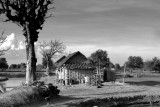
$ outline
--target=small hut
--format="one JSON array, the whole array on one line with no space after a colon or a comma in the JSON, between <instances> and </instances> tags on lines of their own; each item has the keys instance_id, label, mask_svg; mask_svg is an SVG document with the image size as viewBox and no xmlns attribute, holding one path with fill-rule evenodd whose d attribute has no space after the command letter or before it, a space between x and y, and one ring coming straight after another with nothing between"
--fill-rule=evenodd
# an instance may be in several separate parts
<instances>
[{"instance_id":1,"label":"small hut","mask_svg":"<svg viewBox=\"0 0 160 107\"><path fill-rule=\"evenodd\" d=\"M81 52L77 51L77 52L67 55L69 56L64 56L61 58L56 62L57 68L56 70L57 78L59 81L63 81L64 84L67 85L75 83L83 83L84 81L84 77L88 77L90 78L95 75L96 68L91 65L87 60L88 60Z\"/></svg>"}]
</instances>

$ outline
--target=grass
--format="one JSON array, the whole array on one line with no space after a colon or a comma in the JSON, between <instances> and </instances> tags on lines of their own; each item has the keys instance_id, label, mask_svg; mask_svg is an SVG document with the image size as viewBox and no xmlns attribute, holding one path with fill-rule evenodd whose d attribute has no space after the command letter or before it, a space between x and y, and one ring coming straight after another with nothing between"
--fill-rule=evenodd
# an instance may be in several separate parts
<instances>
[{"instance_id":1,"label":"grass","mask_svg":"<svg viewBox=\"0 0 160 107\"><path fill-rule=\"evenodd\" d=\"M39 100L36 98L40 98L38 94L37 93L37 89L32 87L21 87L14 89L8 92L0 94L0 107L19 107L21 105L28 104L37 100Z\"/></svg>"},{"instance_id":2,"label":"grass","mask_svg":"<svg viewBox=\"0 0 160 107\"><path fill-rule=\"evenodd\" d=\"M139 77L134 76L130 78L125 78L125 83L127 83L131 85L144 86L160 86L160 73L148 72L146 71L141 73L143 74ZM122 82L123 80L123 73L119 73L119 75L118 73L119 77L116 81ZM126 74L132 75L136 75L136 72L132 72L134 73L128 73Z\"/></svg>"},{"instance_id":3,"label":"grass","mask_svg":"<svg viewBox=\"0 0 160 107\"><path fill-rule=\"evenodd\" d=\"M9 78L16 78L25 77L26 73L24 72L0 72L0 76L5 76Z\"/></svg>"},{"instance_id":4,"label":"grass","mask_svg":"<svg viewBox=\"0 0 160 107\"><path fill-rule=\"evenodd\" d=\"M150 105L150 102L155 103L159 103L160 97L158 96L153 96L139 95L137 95L135 96L118 97L112 97L101 99L97 98L97 99L86 100L82 102L77 102L66 104L67 106L82 107L92 107L96 106L105 107L126 107L134 105ZM154 99L156 99L155 101L151 101Z\"/></svg>"}]
</instances>

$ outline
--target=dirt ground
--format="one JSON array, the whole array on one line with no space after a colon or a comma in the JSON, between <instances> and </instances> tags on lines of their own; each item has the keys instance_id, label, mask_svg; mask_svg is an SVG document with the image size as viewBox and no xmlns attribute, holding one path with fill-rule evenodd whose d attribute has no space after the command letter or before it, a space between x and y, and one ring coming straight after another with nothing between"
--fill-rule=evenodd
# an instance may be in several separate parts
<instances>
[{"instance_id":1,"label":"dirt ground","mask_svg":"<svg viewBox=\"0 0 160 107\"><path fill-rule=\"evenodd\" d=\"M132 85L129 83L123 84L118 82L114 83L108 82L103 83L104 86L101 87L103 88L98 88L95 86L90 86L83 84L76 85L64 86L57 84L54 85L57 85L61 92L60 93L60 97L52 99L51 101L47 103L46 101L39 102L31 105L26 105L21 107L64 107L68 105L70 103L85 101L90 99L94 99L99 98L101 99L109 97L117 97L122 96L120 97L127 96L144 95L160 95L160 86L158 85L152 86L144 85L140 85L132 84ZM50 78L45 78L46 83L50 82L55 83L53 77L48 77Z\"/></svg>"}]
</instances>

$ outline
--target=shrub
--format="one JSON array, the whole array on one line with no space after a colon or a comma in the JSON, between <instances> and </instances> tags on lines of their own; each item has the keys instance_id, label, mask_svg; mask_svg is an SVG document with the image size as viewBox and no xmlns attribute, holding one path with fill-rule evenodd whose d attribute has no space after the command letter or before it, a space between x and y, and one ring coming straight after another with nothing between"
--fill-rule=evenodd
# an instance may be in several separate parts
<instances>
[{"instance_id":1,"label":"shrub","mask_svg":"<svg viewBox=\"0 0 160 107\"><path fill-rule=\"evenodd\" d=\"M6 107L17 106L30 103L34 101L39 100L37 98L41 99L40 98L37 92L37 88L33 87L20 87L15 89L14 89L10 91L3 93L1 93L0 98L0 107Z\"/></svg>"}]
</instances>

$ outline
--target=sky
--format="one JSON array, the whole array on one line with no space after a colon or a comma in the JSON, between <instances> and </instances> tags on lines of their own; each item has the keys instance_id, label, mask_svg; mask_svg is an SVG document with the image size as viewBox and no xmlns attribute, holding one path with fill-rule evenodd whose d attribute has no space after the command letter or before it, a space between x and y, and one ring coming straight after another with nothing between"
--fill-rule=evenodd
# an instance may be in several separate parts
<instances>
[{"instance_id":1,"label":"sky","mask_svg":"<svg viewBox=\"0 0 160 107\"><path fill-rule=\"evenodd\" d=\"M145 60L151 59L156 56L160 58L160 0L55 0L54 4L55 8L53 12L54 17L47 19L43 27L42 31L40 31L39 38L37 43L44 40L48 41L57 39L63 41L67 48L66 49L65 53L71 53L77 51L81 51L87 58L92 53L99 49L104 50L108 52L108 56L113 63L118 63L122 66L129 56L141 56ZM5 35L9 38L5 46L10 45L13 47L2 57L6 57L8 64L25 62L26 60L24 38L22 34L21 29L16 24L0 22L0 31L5 30ZM38 63L41 63L42 56L36 51L37 55Z\"/></svg>"}]
</instances>

